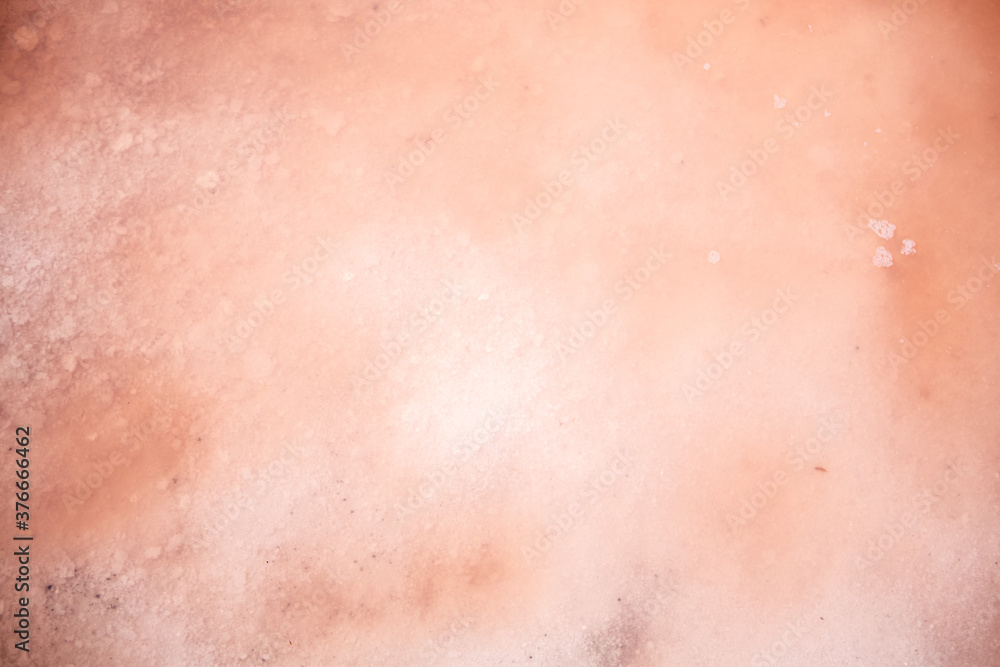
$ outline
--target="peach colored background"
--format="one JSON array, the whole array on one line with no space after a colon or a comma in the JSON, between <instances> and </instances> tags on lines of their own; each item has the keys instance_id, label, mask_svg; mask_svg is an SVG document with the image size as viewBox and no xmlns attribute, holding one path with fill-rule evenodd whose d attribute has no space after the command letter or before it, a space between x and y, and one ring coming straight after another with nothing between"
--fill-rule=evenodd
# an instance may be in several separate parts
<instances>
[{"instance_id":1,"label":"peach colored background","mask_svg":"<svg viewBox=\"0 0 1000 667\"><path fill-rule=\"evenodd\" d=\"M997 9L989 3L926 2L454 2L45 0L7 3L0 13L0 424L12 449L15 426L31 425L31 655L14 649L13 548L3 548L0 663L24 665L992 665L1000 648L997 290ZM0 465L0 488L12 498L16 457L11 448Z\"/></svg>"}]
</instances>

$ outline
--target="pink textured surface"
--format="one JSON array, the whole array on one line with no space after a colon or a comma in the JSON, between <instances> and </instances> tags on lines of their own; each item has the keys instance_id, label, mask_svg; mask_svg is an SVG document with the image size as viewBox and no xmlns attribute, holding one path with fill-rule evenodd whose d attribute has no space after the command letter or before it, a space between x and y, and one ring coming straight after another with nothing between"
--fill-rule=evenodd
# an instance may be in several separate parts
<instances>
[{"instance_id":1,"label":"pink textured surface","mask_svg":"<svg viewBox=\"0 0 1000 667\"><path fill-rule=\"evenodd\" d=\"M32 426L31 655L13 648L14 592L3 585L0 663L16 665L995 665L1000 648L998 393L997 56L998 9L989 3L619 2L351 2L52 0L6 3L0 13L0 423L12 446L15 426ZM14 452L0 464L0 486L13 495ZM889 240L868 229L871 218L896 226ZM3 578L16 570L12 549L2 549ZM872 262L883 245L894 265Z\"/></svg>"}]
</instances>

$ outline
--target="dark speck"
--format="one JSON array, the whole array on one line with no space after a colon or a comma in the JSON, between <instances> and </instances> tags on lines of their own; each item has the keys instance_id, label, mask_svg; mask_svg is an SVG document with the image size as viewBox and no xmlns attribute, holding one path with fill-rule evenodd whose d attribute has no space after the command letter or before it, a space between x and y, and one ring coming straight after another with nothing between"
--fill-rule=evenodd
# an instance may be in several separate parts
<instances>
[{"instance_id":1,"label":"dark speck","mask_svg":"<svg viewBox=\"0 0 1000 667\"><path fill-rule=\"evenodd\" d=\"M827 470L825 468L817 466L816 468L815 466L815 470L823 472L827 472Z\"/></svg>"}]
</instances>

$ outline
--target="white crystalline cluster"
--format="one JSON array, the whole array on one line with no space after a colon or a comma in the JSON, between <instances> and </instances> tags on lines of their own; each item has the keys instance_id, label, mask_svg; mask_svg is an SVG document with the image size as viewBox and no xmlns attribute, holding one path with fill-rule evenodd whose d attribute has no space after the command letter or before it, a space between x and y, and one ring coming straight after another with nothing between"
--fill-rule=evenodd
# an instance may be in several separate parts
<instances>
[{"instance_id":1,"label":"white crystalline cluster","mask_svg":"<svg viewBox=\"0 0 1000 667\"><path fill-rule=\"evenodd\" d=\"M896 227L886 220L878 220L871 218L868 225L870 229L876 233L880 237L887 240L893 237Z\"/></svg>"},{"instance_id":2,"label":"white crystalline cluster","mask_svg":"<svg viewBox=\"0 0 1000 667\"><path fill-rule=\"evenodd\" d=\"M903 246L901 251L903 255L910 255L917 253L915 248L916 244L912 239L904 239L902 242Z\"/></svg>"},{"instance_id":3,"label":"white crystalline cluster","mask_svg":"<svg viewBox=\"0 0 1000 667\"><path fill-rule=\"evenodd\" d=\"M891 253L885 248L880 246L876 250L873 260L874 265L881 268L887 268L893 266L893 261Z\"/></svg>"}]
</instances>

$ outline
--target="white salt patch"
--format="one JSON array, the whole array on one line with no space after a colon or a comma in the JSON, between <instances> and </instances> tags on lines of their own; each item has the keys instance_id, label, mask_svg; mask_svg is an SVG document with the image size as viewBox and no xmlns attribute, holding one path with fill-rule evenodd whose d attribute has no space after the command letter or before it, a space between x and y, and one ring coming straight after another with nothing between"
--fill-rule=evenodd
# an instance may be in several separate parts
<instances>
[{"instance_id":1,"label":"white salt patch","mask_svg":"<svg viewBox=\"0 0 1000 667\"><path fill-rule=\"evenodd\" d=\"M911 239L904 239L902 243L903 247L901 251L903 255L907 255L916 254L916 248L915 250L916 243Z\"/></svg>"},{"instance_id":2,"label":"white salt patch","mask_svg":"<svg viewBox=\"0 0 1000 667\"><path fill-rule=\"evenodd\" d=\"M880 237L887 240L892 238L896 227L886 220L878 220L871 218L868 225L870 229L876 233Z\"/></svg>"},{"instance_id":3,"label":"white salt patch","mask_svg":"<svg viewBox=\"0 0 1000 667\"><path fill-rule=\"evenodd\" d=\"M14 33L13 40L17 47L24 51L32 51L38 44L40 40L39 34L34 28L25 25L17 29Z\"/></svg>"},{"instance_id":4,"label":"white salt patch","mask_svg":"<svg viewBox=\"0 0 1000 667\"><path fill-rule=\"evenodd\" d=\"M705 70L709 70L710 68L710 64L706 62L703 66Z\"/></svg>"},{"instance_id":5,"label":"white salt patch","mask_svg":"<svg viewBox=\"0 0 1000 667\"><path fill-rule=\"evenodd\" d=\"M774 96L774 108L777 109L784 108L786 105L787 99L781 98L776 94Z\"/></svg>"},{"instance_id":6,"label":"white salt patch","mask_svg":"<svg viewBox=\"0 0 1000 667\"><path fill-rule=\"evenodd\" d=\"M892 267L893 262L891 253L883 247L879 246L876 250L873 259L873 263L880 268Z\"/></svg>"},{"instance_id":7,"label":"white salt patch","mask_svg":"<svg viewBox=\"0 0 1000 667\"><path fill-rule=\"evenodd\" d=\"M714 264L719 262L721 257L718 251L713 250L709 252L708 257L708 261Z\"/></svg>"},{"instance_id":8,"label":"white salt patch","mask_svg":"<svg viewBox=\"0 0 1000 667\"><path fill-rule=\"evenodd\" d=\"M881 128L876 128L875 131L876 133L880 133L882 131Z\"/></svg>"},{"instance_id":9,"label":"white salt patch","mask_svg":"<svg viewBox=\"0 0 1000 667\"><path fill-rule=\"evenodd\" d=\"M824 110L824 116L826 117L830 117L831 115L831 114L828 110Z\"/></svg>"}]
</instances>

